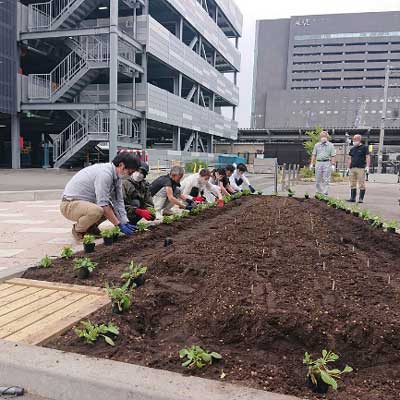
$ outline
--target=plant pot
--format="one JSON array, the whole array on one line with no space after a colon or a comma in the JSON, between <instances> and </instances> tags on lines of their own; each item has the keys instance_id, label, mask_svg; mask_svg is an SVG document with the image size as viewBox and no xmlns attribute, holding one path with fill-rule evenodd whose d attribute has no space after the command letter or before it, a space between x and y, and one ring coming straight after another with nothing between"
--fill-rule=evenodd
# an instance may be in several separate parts
<instances>
[{"instance_id":1,"label":"plant pot","mask_svg":"<svg viewBox=\"0 0 400 400\"><path fill-rule=\"evenodd\" d=\"M85 244L83 245L85 253L93 253L95 248L96 243L88 243L90 244Z\"/></svg>"},{"instance_id":2,"label":"plant pot","mask_svg":"<svg viewBox=\"0 0 400 400\"><path fill-rule=\"evenodd\" d=\"M86 279L89 277L89 273L90 274L88 269L86 268L80 268L78 271L78 278L81 279Z\"/></svg>"},{"instance_id":3,"label":"plant pot","mask_svg":"<svg viewBox=\"0 0 400 400\"><path fill-rule=\"evenodd\" d=\"M112 238L113 242L117 242L119 240L120 236L119 234L114 234Z\"/></svg>"},{"instance_id":4,"label":"plant pot","mask_svg":"<svg viewBox=\"0 0 400 400\"><path fill-rule=\"evenodd\" d=\"M360 213L358 212L353 211L352 213L354 215L352 216L359 217Z\"/></svg>"},{"instance_id":5,"label":"plant pot","mask_svg":"<svg viewBox=\"0 0 400 400\"><path fill-rule=\"evenodd\" d=\"M103 239L104 245L109 246L111 246L113 243L113 237L103 237Z\"/></svg>"},{"instance_id":6,"label":"plant pot","mask_svg":"<svg viewBox=\"0 0 400 400\"><path fill-rule=\"evenodd\" d=\"M310 196L306 194L304 197L306 198L304 199L309 199L310 197Z\"/></svg>"},{"instance_id":7,"label":"plant pot","mask_svg":"<svg viewBox=\"0 0 400 400\"><path fill-rule=\"evenodd\" d=\"M168 247L172 245L173 243L173 242L172 238L165 238L164 245L164 247Z\"/></svg>"},{"instance_id":8,"label":"plant pot","mask_svg":"<svg viewBox=\"0 0 400 400\"><path fill-rule=\"evenodd\" d=\"M293 196L293 194L288 194L288 197L292 198Z\"/></svg>"},{"instance_id":9,"label":"plant pot","mask_svg":"<svg viewBox=\"0 0 400 400\"><path fill-rule=\"evenodd\" d=\"M337 205L333 204L330 206L335 209L337 209Z\"/></svg>"},{"instance_id":10,"label":"plant pot","mask_svg":"<svg viewBox=\"0 0 400 400\"><path fill-rule=\"evenodd\" d=\"M113 303L112 306L112 313L120 315L118 314L122 314L123 311L120 311L117 304L115 303Z\"/></svg>"},{"instance_id":11,"label":"plant pot","mask_svg":"<svg viewBox=\"0 0 400 400\"><path fill-rule=\"evenodd\" d=\"M143 274L133 280L133 282L136 286L137 287L142 286L145 282L145 277Z\"/></svg>"},{"instance_id":12,"label":"plant pot","mask_svg":"<svg viewBox=\"0 0 400 400\"><path fill-rule=\"evenodd\" d=\"M383 223L378 223L380 224L375 225L376 228L381 229L383 228Z\"/></svg>"},{"instance_id":13,"label":"plant pot","mask_svg":"<svg viewBox=\"0 0 400 400\"><path fill-rule=\"evenodd\" d=\"M371 225L373 225L375 221L374 219L368 219L368 223Z\"/></svg>"},{"instance_id":14,"label":"plant pot","mask_svg":"<svg viewBox=\"0 0 400 400\"><path fill-rule=\"evenodd\" d=\"M324 382L319 376L317 379L317 385L314 385L310 377L308 377L307 382L307 386L315 393L321 394L325 394L327 393L329 389L329 385Z\"/></svg>"},{"instance_id":15,"label":"plant pot","mask_svg":"<svg viewBox=\"0 0 400 400\"><path fill-rule=\"evenodd\" d=\"M351 210L345 210L346 212L346 214L351 214Z\"/></svg>"},{"instance_id":16,"label":"plant pot","mask_svg":"<svg viewBox=\"0 0 400 400\"><path fill-rule=\"evenodd\" d=\"M396 228L394 228L388 227L387 230L387 232L392 233L396 233Z\"/></svg>"}]
</instances>

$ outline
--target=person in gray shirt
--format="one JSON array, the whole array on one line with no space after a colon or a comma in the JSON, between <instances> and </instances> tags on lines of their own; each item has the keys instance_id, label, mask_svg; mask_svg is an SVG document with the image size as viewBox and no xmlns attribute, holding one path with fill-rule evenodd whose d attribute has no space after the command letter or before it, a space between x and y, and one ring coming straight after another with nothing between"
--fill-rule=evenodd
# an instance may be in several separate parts
<instances>
[{"instance_id":1,"label":"person in gray shirt","mask_svg":"<svg viewBox=\"0 0 400 400\"><path fill-rule=\"evenodd\" d=\"M130 175L139 168L140 161L130 153L119 153L111 163L96 164L83 169L76 174L67 184L64 191L60 208L61 212L65 218L74 222L72 233L76 240L81 240L85 234L90 233L96 235L100 233L98 225L106 219L116 226L118 226L124 234L131 235L135 232L135 227L129 223L124 204L121 178L125 176Z\"/></svg>"}]
</instances>

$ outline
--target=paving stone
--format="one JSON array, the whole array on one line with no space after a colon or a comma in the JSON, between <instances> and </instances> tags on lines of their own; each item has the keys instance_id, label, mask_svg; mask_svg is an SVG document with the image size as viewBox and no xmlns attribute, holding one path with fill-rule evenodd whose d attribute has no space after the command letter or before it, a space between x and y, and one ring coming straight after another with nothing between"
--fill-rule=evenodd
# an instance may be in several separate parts
<instances>
[{"instance_id":1,"label":"paving stone","mask_svg":"<svg viewBox=\"0 0 400 400\"><path fill-rule=\"evenodd\" d=\"M3 258L9 258L14 256L18 254L23 252L25 250L23 249L0 249L0 259Z\"/></svg>"}]
</instances>

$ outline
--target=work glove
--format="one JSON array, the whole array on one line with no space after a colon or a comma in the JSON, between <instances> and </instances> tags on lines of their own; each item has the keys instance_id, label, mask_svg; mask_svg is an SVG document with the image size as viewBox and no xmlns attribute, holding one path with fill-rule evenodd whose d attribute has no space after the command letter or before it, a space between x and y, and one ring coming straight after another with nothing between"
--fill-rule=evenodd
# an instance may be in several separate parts
<instances>
[{"instance_id":1,"label":"work glove","mask_svg":"<svg viewBox=\"0 0 400 400\"><path fill-rule=\"evenodd\" d=\"M130 236L135 232L136 228L134 225L128 224L129 223L123 224L122 223L118 225L122 233L128 236Z\"/></svg>"},{"instance_id":2,"label":"work glove","mask_svg":"<svg viewBox=\"0 0 400 400\"><path fill-rule=\"evenodd\" d=\"M193 211L191 210L195 207L192 205L187 205L185 208L185 210L189 211Z\"/></svg>"},{"instance_id":3,"label":"work glove","mask_svg":"<svg viewBox=\"0 0 400 400\"><path fill-rule=\"evenodd\" d=\"M256 192L255 188L251 185L249 185L249 190L250 188L251 193L255 193Z\"/></svg>"},{"instance_id":4,"label":"work glove","mask_svg":"<svg viewBox=\"0 0 400 400\"><path fill-rule=\"evenodd\" d=\"M142 218L147 219L145 220L149 221L153 219L153 215L146 209L142 209L138 208L135 211L136 215L140 216Z\"/></svg>"},{"instance_id":5,"label":"work glove","mask_svg":"<svg viewBox=\"0 0 400 400\"><path fill-rule=\"evenodd\" d=\"M309 170L312 171L313 169L313 164L310 164L309 166Z\"/></svg>"},{"instance_id":6,"label":"work glove","mask_svg":"<svg viewBox=\"0 0 400 400\"><path fill-rule=\"evenodd\" d=\"M222 208L224 205L225 204L223 199L219 199L217 202L217 206L220 208Z\"/></svg>"},{"instance_id":7,"label":"work glove","mask_svg":"<svg viewBox=\"0 0 400 400\"><path fill-rule=\"evenodd\" d=\"M206 200L201 196L195 196L197 197L193 197L193 201L194 201L198 203L202 203Z\"/></svg>"},{"instance_id":8,"label":"work glove","mask_svg":"<svg viewBox=\"0 0 400 400\"><path fill-rule=\"evenodd\" d=\"M369 174L369 167L366 167L365 169L365 173L368 174Z\"/></svg>"},{"instance_id":9,"label":"work glove","mask_svg":"<svg viewBox=\"0 0 400 400\"><path fill-rule=\"evenodd\" d=\"M331 165L332 172L335 172L336 170L336 169L335 165Z\"/></svg>"}]
</instances>

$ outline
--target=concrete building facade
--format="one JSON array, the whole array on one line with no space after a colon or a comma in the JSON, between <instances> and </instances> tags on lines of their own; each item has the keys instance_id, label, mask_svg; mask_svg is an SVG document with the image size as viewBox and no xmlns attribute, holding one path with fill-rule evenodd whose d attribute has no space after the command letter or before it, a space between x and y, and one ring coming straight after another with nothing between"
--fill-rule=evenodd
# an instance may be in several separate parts
<instances>
[{"instance_id":1,"label":"concrete building facade","mask_svg":"<svg viewBox=\"0 0 400 400\"><path fill-rule=\"evenodd\" d=\"M236 108L240 99L237 81L241 58L238 48L242 27L242 15L233 0L52 0L41 2L34 0L19 0L18 5L17 26L20 70L18 76L18 114L21 126L20 131L13 131L12 140L19 140L21 135L25 144L30 143L33 153L48 154L47 149L51 149L54 166L61 167L77 166L98 159L101 153L108 152L112 158L120 148L143 150L147 148L169 148L177 151L212 152L214 138L237 139ZM19 161L19 153L12 158ZM47 162L40 157L40 162Z\"/></svg>"},{"instance_id":2,"label":"concrete building facade","mask_svg":"<svg viewBox=\"0 0 400 400\"><path fill-rule=\"evenodd\" d=\"M251 127L259 131L264 131L264 136L272 138L282 136L303 137L302 132L318 125L326 128L342 137L345 132L366 132L372 142L377 139L381 122L384 93L385 71L387 66L391 69L386 127L388 141L400 141L400 91L399 86L400 68L400 12L300 16L287 19L258 21L256 37L254 79Z\"/></svg>"}]
</instances>

